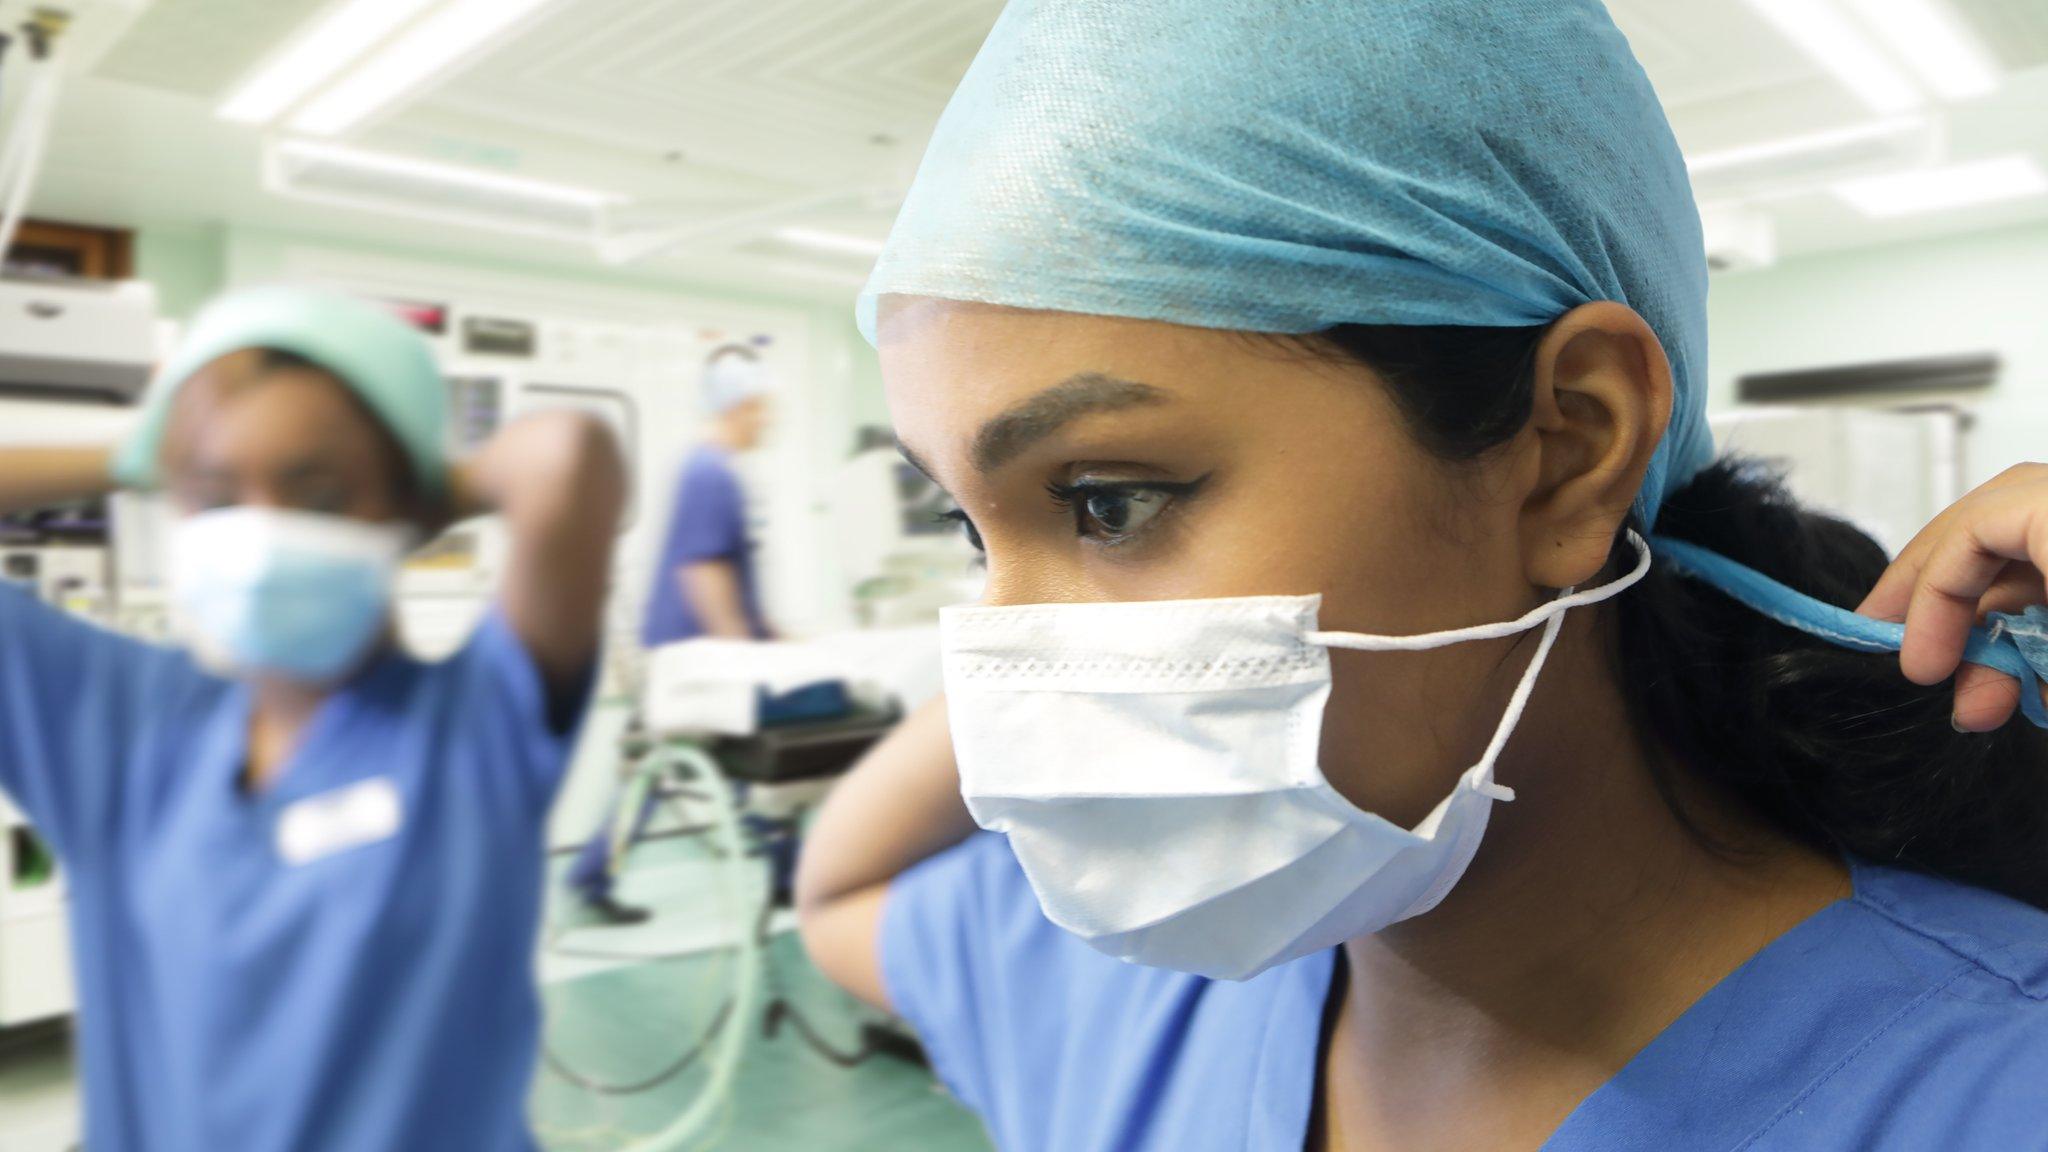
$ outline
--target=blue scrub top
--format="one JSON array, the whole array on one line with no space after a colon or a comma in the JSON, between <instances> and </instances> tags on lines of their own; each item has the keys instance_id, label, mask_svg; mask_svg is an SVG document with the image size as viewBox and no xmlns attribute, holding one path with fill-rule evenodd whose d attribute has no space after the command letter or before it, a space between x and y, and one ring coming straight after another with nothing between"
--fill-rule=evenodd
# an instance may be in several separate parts
<instances>
[{"instance_id":1,"label":"blue scrub top","mask_svg":"<svg viewBox=\"0 0 2048 1152\"><path fill-rule=\"evenodd\" d=\"M691 563L722 560L735 566L744 612L756 639L766 638L767 630L760 608L752 545L748 532L745 496L728 450L710 443L697 448L686 461L679 480L669 528L655 572L642 627L643 644L649 649L705 635L705 627L682 593L678 572Z\"/></svg>"},{"instance_id":2,"label":"blue scrub top","mask_svg":"<svg viewBox=\"0 0 2048 1152\"><path fill-rule=\"evenodd\" d=\"M539 670L496 612L456 657L431 665L388 654L323 703L285 772L260 796L242 791L250 701L246 689L202 672L185 656L87 626L0 585L0 781L65 865L79 996L80 1054L91 1152L390 1152L431 1149L531 1152L524 1110L541 1023L532 969L542 896L544 818L568 763L572 732L551 724ZM280 847L279 822L366 789L397 796L400 821L390 834L291 864Z\"/></svg>"},{"instance_id":3,"label":"blue scrub top","mask_svg":"<svg viewBox=\"0 0 2048 1152\"><path fill-rule=\"evenodd\" d=\"M1733 972L1576 1109L1543 1147L1557 1152L1660 1150L2010 1150L2048 1148L2048 913L1981 890L1901 870L1854 865L1853 896L1822 909ZM983 834L908 871L890 887L881 942L884 984L899 1012L918 1030L942 1079L985 1123L1002 1152L1185 1152L1190 1149L1303 1152L1316 1082L1320 1029L1337 953L1319 953L1237 984L1126 964L1097 953L1045 919L1005 839Z\"/></svg>"}]
</instances>

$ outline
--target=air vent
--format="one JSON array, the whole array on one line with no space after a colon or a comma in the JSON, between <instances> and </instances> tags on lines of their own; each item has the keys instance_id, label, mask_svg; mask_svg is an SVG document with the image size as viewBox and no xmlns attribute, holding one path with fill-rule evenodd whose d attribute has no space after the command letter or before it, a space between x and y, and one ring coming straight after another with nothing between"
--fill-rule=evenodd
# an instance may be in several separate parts
<instances>
[{"instance_id":1,"label":"air vent","mask_svg":"<svg viewBox=\"0 0 2048 1152\"><path fill-rule=\"evenodd\" d=\"M325 6L328 0L156 0L143 11L119 42L101 59L93 72L100 77L216 101L252 72L264 58Z\"/></svg>"}]
</instances>

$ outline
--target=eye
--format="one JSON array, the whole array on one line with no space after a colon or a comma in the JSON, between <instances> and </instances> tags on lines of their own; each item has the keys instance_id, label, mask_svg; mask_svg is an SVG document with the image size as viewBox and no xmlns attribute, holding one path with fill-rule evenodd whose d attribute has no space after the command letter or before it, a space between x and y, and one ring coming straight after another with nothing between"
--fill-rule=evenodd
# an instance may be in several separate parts
<instances>
[{"instance_id":1,"label":"eye","mask_svg":"<svg viewBox=\"0 0 2048 1152\"><path fill-rule=\"evenodd\" d=\"M975 525L963 510L956 508L937 515L937 519L942 521L956 523L961 526L968 541L979 552L986 552L983 541Z\"/></svg>"},{"instance_id":2,"label":"eye","mask_svg":"<svg viewBox=\"0 0 2048 1152\"><path fill-rule=\"evenodd\" d=\"M1086 534L1111 537L1126 536L1140 529L1170 502L1166 494L1155 491L1131 489L1113 489L1082 495L1076 510L1077 519Z\"/></svg>"},{"instance_id":3,"label":"eye","mask_svg":"<svg viewBox=\"0 0 2048 1152\"><path fill-rule=\"evenodd\" d=\"M1108 544L1119 543L1134 537L1178 499L1192 494L1203 482L1199 480L1187 483L1143 482L1088 482L1048 485L1048 491L1057 507L1072 512L1077 534Z\"/></svg>"},{"instance_id":4,"label":"eye","mask_svg":"<svg viewBox=\"0 0 2048 1152\"><path fill-rule=\"evenodd\" d=\"M354 493L347 485L324 477L310 476L290 483L282 494L285 503L292 508L302 511L333 515L345 514L354 503Z\"/></svg>"},{"instance_id":5,"label":"eye","mask_svg":"<svg viewBox=\"0 0 2048 1152\"><path fill-rule=\"evenodd\" d=\"M308 511L330 514L341 514L346 512L352 503L350 495L337 489L317 489L302 498L302 507Z\"/></svg>"}]
</instances>

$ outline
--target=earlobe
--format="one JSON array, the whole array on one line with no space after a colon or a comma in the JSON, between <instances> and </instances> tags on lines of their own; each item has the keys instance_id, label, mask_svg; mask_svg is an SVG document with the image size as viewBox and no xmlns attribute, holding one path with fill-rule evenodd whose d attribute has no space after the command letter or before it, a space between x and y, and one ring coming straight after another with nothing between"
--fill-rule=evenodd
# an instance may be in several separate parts
<instances>
[{"instance_id":1,"label":"earlobe","mask_svg":"<svg viewBox=\"0 0 2048 1152\"><path fill-rule=\"evenodd\" d=\"M1654 331L1634 310L1616 302L1597 302L1576 308L1555 322L1538 349L1534 366L1531 425L1540 455L1537 482L1524 504L1521 527L1523 556L1530 582L1546 588L1581 584L1595 576L1606 563L1613 540L1635 498L1669 420L1673 386L1669 362Z\"/></svg>"}]
</instances>

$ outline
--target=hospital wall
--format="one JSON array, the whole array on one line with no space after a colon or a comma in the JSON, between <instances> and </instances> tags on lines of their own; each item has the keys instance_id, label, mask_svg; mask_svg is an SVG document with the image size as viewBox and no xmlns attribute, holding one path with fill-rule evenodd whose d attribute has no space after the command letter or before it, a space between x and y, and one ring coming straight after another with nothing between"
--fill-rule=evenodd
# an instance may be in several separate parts
<instances>
[{"instance_id":1,"label":"hospital wall","mask_svg":"<svg viewBox=\"0 0 2048 1152\"><path fill-rule=\"evenodd\" d=\"M1976 484L2019 460L2048 460L2048 223L1794 259L1771 268L1715 277L1710 294L1710 406L1721 409L1735 404L1737 378L1750 373L1961 354L1996 353L2004 363L1998 381L1985 392L1957 398L1977 416L1965 452L1966 481Z\"/></svg>"}]
</instances>

